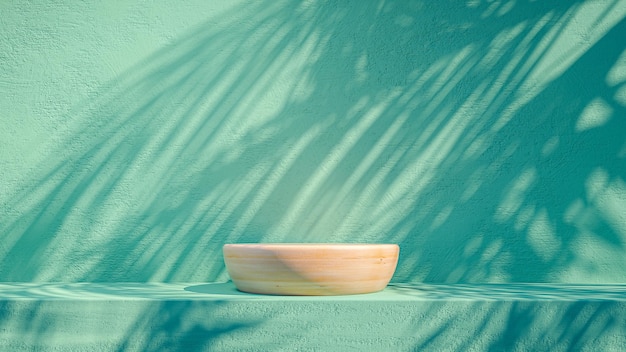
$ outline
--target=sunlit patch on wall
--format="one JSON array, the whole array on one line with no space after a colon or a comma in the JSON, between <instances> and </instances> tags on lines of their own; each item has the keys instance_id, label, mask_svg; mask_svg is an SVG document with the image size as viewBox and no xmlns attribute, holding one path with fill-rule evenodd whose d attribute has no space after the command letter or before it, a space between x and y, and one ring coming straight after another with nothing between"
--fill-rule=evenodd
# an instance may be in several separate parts
<instances>
[{"instance_id":1,"label":"sunlit patch on wall","mask_svg":"<svg viewBox=\"0 0 626 352\"><path fill-rule=\"evenodd\" d=\"M356 79L358 83L362 83L366 81L369 75L368 72L368 57L365 53L360 56L355 65L355 71L356 75L355 79Z\"/></svg>"},{"instance_id":2,"label":"sunlit patch on wall","mask_svg":"<svg viewBox=\"0 0 626 352\"><path fill-rule=\"evenodd\" d=\"M607 73L606 82L609 86L614 86L621 83L626 81L626 49L621 55L609 72Z\"/></svg>"},{"instance_id":3,"label":"sunlit patch on wall","mask_svg":"<svg viewBox=\"0 0 626 352\"><path fill-rule=\"evenodd\" d=\"M520 209L526 197L527 193L537 178L537 172L535 168L529 168L520 175L510 188L507 194L499 206L496 210L495 219L500 222L503 222L507 220Z\"/></svg>"},{"instance_id":4,"label":"sunlit patch on wall","mask_svg":"<svg viewBox=\"0 0 626 352\"><path fill-rule=\"evenodd\" d=\"M488 148L490 140L486 134L482 134L484 135L477 136L465 150L462 157L463 160L467 160L472 158L476 158Z\"/></svg>"},{"instance_id":5,"label":"sunlit patch on wall","mask_svg":"<svg viewBox=\"0 0 626 352\"><path fill-rule=\"evenodd\" d=\"M500 7L497 12L497 16L500 17L505 15L511 11L514 7L516 3L516 1L515 0L511 0L505 3L501 6Z\"/></svg>"},{"instance_id":6,"label":"sunlit patch on wall","mask_svg":"<svg viewBox=\"0 0 626 352\"><path fill-rule=\"evenodd\" d=\"M604 100L600 98L596 98L589 103L584 109L576 123L576 131L580 132L605 125L610 119L613 113L613 110L609 104Z\"/></svg>"},{"instance_id":7,"label":"sunlit patch on wall","mask_svg":"<svg viewBox=\"0 0 626 352\"><path fill-rule=\"evenodd\" d=\"M456 282L463 281L463 278L466 274L466 270L467 272L468 268L461 266L456 266L450 273L447 277L447 281L450 282Z\"/></svg>"},{"instance_id":8,"label":"sunlit patch on wall","mask_svg":"<svg viewBox=\"0 0 626 352\"><path fill-rule=\"evenodd\" d=\"M495 14L496 17L500 17L505 15L511 11L516 5L516 0L504 1L497 0L495 1L490 0L485 3L488 4L487 8L481 15L482 18L486 18L491 16ZM482 2L478 0L471 0L466 3L467 7L472 8L478 7Z\"/></svg>"},{"instance_id":9,"label":"sunlit patch on wall","mask_svg":"<svg viewBox=\"0 0 626 352\"><path fill-rule=\"evenodd\" d=\"M398 25L402 27L410 27L415 21L413 17L402 14L397 17L396 18L395 23Z\"/></svg>"},{"instance_id":10,"label":"sunlit patch on wall","mask_svg":"<svg viewBox=\"0 0 626 352\"><path fill-rule=\"evenodd\" d=\"M555 151L559 144L559 136L553 136L547 141L546 142L542 148L542 152L541 150L542 156L546 157L550 155Z\"/></svg>"},{"instance_id":11,"label":"sunlit patch on wall","mask_svg":"<svg viewBox=\"0 0 626 352\"><path fill-rule=\"evenodd\" d=\"M608 242L597 240L599 234L594 231L586 230L582 230L576 234L576 239L569 244L567 249L569 262L566 268L560 272L557 279L561 282L569 282L578 283L583 281L587 283L599 283L624 282L619 276L619 271L614 270L615 262L624 262L623 248L619 248Z\"/></svg>"},{"instance_id":12,"label":"sunlit patch on wall","mask_svg":"<svg viewBox=\"0 0 626 352\"><path fill-rule=\"evenodd\" d=\"M521 231L525 228L528 227L530 222L533 218L535 214L535 207L534 205L530 205L523 208L519 213L515 220L514 227L516 231Z\"/></svg>"},{"instance_id":13,"label":"sunlit patch on wall","mask_svg":"<svg viewBox=\"0 0 626 352\"><path fill-rule=\"evenodd\" d=\"M306 71L308 72L303 72L301 77L297 83L296 83L290 96L290 102L304 102L312 96L315 91L315 85L313 81L312 75L310 71Z\"/></svg>"},{"instance_id":14,"label":"sunlit patch on wall","mask_svg":"<svg viewBox=\"0 0 626 352\"><path fill-rule=\"evenodd\" d=\"M511 28L507 28L496 35L489 45L489 51L483 54L480 64L483 69L491 69L498 61L502 59L502 52L503 48L508 48L522 33L526 28L528 24L524 21Z\"/></svg>"},{"instance_id":15,"label":"sunlit patch on wall","mask_svg":"<svg viewBox=\"0 0 626 352\"><path fill-rule=\"evenodd\" d=\"M479 189L483 183L485 179L484 174L485 176L485 170L482 166L472 173L472 175L468 177L466 188L461 196L460 201L465 202L469 200Z\"/></svg>"},{"instance_id":16,"label":"sunlit patch on wall","mask_svg":"<svg viewBox=\"0 0 626 352\"><path fill-rule=\"evenodd\" d=\"M529 227L527 237L528 242L536 254L545 261L548 261L552 259L557 255L561 248L561 242L557 236L555 228L553 224L550 220L547 210L543 209L537 213Z\"/></svg>"},{"instance_id":17,"label":"sunlit patch on wall","mask_svg":"<svg viewBox=\"0 0 626 352\"><path fill-rule=\"evenodd\" d=\"M581 218L584 218L585 212L585 204L581 199L577 199L568 206L564 214L563 220L567 224L574 224L578 223Z\"/></svg>"},{"instance_id":18,"label":"sunlit patch on wall","mask_svg":"<svg viewBox=\"0 0 626 352\"><path fill-rule=\"evenodd\" d=\"M491 2L491 3L481 16L482 19L487 18L491 16L499 7L500 5L500 1L493 1L495 2Z\"/></svg>"},{"instance_id":19,"label":"sunlit patch on wall","mask_svg":"<svg viewBox=\"0 0 626 352\"><path fill-rule=\"evenodd\" d=\"M626 230L623 225L626 224L626 182L619 177L608 184L604 191L599 196L596 203L597 208L601 211L603 216L612 227L615 232L621 235L621 239L620 241L622 245L626 244Z\"/></svg>"},{"instance_id":20,"label":"sunlit patch on wall","mask_svg":"<svg viewBox=\"0 0 626 352\"><path fill-rule=\"evenodd\" d=\"M441 226L448 218L452 212L454 208L453 206L449 205L443 208L434 218L431 224L430 229L431 230L433 230Z\"/></svg>"},{"instance_id":21,"label":"sunlit patch on wall","mask_svg":"<svg viewBox=\"0 0 626 352\"><path fill-rule=\"evenodd\" d=\"M606 170L598 168L593 171L587 179L585 183L586 192L588 200L593 200L599 197L603 193L606 188L608 184L609 176Z\"/></svg>"},{"instance_id":22,"label":"sunlit patch on wall","mask_svg":"<svg viewBox=\"0 0 626 352\"><path fill-rule=\"evenodd\" d=\"M481 1L479 0L470 0L466 2L466 6L470 8L475 8L479 6Z\"/></svg>"},{"instance_id":23,"label":"sunlit patch on wall","mask_svg":"<svg viewBox=\"0 0 626 352\"><path fill-rule=\"evenodd\" d=\"M419 80L420 83L429 80L425 98L432 100L437 107L444 99L449 97L449 94L452 90L474 65L476 59L472 56L476 49L473 45L467 45L452 56L443 58L429 68ZM427 113L432 113L432 110Z\"/></svg>"},{"instance_id":24,"label":"sunlit patch on wall","mask_svg":"<svg viewBox=\"0 0 626 352\"><path fill-rule=\"evenodd\" d=\"M483 235L481 234L475 234L477 235L472 235L471 237L467 242L464 249L464 256L466 257L470 257L477 254L481 247L483 243Z\"/></svg>"},{"instance_id":25,"label":"sunlit patch on wall","mask_svg":"<svg viewBox=\"0 0 626 352\"><path fill-rule=\"evenodd\" d=\"M620 242L626 245L626 231L623 226L626 222L626 212L623 210L626 209L626 182L619 177L611 179L606 170L598 168L589 177L586 182L587 196L598 212L601 217L608 223L615 232L621 236Z\"/></svg>"},{"instance_id":26,"label":"sunlit patch on wall","mask_svg":"<svg viewBox=\"0 0 626 352\"><path fill-rule=\"evenodd\" d=\"M506 248L502 239L498 238L489 244L484 250L478 263L475 268L469 268L467 276L469 280L475 281L494 282L505 282L510 279L508 272L507 267L511 259L511 253Z\"/></svg>"}]
</instances>

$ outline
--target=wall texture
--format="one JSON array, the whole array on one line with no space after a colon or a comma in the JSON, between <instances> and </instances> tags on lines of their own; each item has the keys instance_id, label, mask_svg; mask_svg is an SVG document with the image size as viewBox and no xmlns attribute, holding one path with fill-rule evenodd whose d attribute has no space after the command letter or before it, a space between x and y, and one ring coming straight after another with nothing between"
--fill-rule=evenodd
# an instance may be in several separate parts
<instances>
[{"instance_id":1,"label":"wall texture","mask_svg":"<svg viewBox=\"0 0 626 352\"><path fill-rule=\"evenodd\" d=\"M401 245L402 257L394 281L459 282L624 282L626 271L626 0L570 1L267 1L101 2L51 1L3 1L0 5L0 281L226 281L220 246L233 242L393 242Z\"/></svg>"}]
</instances>

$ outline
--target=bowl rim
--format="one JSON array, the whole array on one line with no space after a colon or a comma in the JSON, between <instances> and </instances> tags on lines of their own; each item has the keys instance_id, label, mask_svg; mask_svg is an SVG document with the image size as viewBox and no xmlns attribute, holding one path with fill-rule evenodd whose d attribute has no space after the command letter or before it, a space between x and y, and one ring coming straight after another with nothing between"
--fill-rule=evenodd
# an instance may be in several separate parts
<instances>
[{"instance_id":1,"label":"bowl rim","mask_svg":"<svg viewBox=\"0 0 626 352\"><path fill-rule=\"evenodd\" d=\"M399 244L387 243L230 243L222 245L225 247L256 248L290 248L303 247L307 248L321 247L344 248L350 248L348 247L358 248L389 247L395 247L399 248Z\"/></svg>"},{"instance_id":2,"label":"bowl rim","mask_svg":"<svg viewBox=\"0 0 626 352\"><path fill-rule=\"evenodd\" d=\"M397 256L400 251L400 246L396 244L383 244L361 243L238 243L236 244L224 244L222 250L226 256L230 256L241 251L243 253L250 251L258 252L263 251L278 253L303 253L325 251L337 253L354 253L358 252L365 253L370 253L382 251Z\"/></svg>"}]
</instances>

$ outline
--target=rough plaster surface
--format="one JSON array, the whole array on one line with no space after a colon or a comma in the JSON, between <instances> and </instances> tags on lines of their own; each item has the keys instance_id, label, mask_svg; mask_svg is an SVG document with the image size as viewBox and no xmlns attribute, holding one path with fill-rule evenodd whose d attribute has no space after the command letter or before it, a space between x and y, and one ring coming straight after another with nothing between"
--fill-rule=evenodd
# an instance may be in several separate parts
<instances>
[{"instance_id":1,"label":"rough plaster surface","mask_svg":"<svg viewBox=\"0 0 626 352\"><path fill-rule=\"evenodd\" d=\"M626 285L458 285L393 285L378 293L352 296L296 297L252 295L236 291L231 283L207 284L85 284L0 284L0 349L14 351L280 351L546 351L623 351L626 347Z\"/></svg>"},{"instance_id":2,"label":"rough plaster surface","mask_svg":"<svg viewBox=\"0 0 626 352\"><path fill-rule=\"evenodd\" d=\"M397 1L375 2L256 1L252 2L211 1L106 4L60 0L53 2L3 1L0 5L0 281L210 281L226 279L221 254L221 244L232 242L389 242L401 244L402 254L395 282L623 282L626 278L626 85L626 1Z\"/></svg>"}]
</instances>

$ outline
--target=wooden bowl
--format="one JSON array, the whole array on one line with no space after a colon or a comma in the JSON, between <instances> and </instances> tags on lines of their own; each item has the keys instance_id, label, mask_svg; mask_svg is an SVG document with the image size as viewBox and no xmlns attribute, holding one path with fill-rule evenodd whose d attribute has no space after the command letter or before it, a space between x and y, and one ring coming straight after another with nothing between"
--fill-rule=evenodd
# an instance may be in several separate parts
<instances>
[{"instance_id":1,"label":"wooden bowl","mask_svg":"<svg viewBox=\"0 0 626 352\"><path fill-rule=\"evenodd\" d=\"M261 294L284 295L344 295L376 292L384 289L392 277L396 268L399 252L399 246L394 244L226 244L223 248L224 259L228 273L236 287L241 291Z\"/></svg>"}]
</instances>

